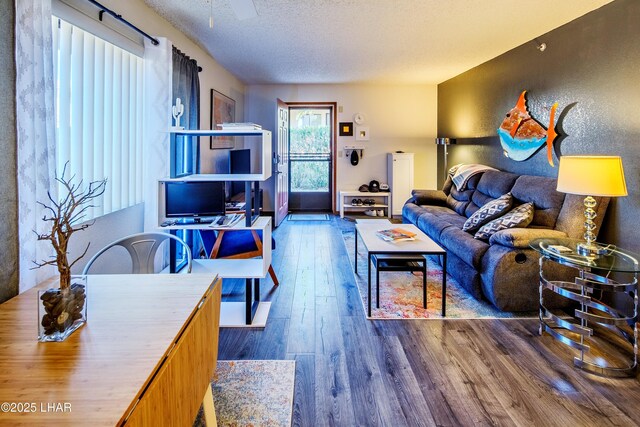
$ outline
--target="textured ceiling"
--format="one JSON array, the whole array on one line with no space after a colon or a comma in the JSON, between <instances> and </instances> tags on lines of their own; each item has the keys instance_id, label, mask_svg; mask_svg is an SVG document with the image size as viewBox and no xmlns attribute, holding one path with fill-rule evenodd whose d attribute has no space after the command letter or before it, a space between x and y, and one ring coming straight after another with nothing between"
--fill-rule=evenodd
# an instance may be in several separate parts
<instances>
[{"instance_id":1,"label":"textured ceiling","mask_svg":"<svg viewBox=\"0 0 640 427\"><path fill-rule=\"evenodd\" d=\"M143 0L152 8L207 51L223 66L247 84L270 83L352 83L356 82L395 83L439 83L535 38L611 1L607 0L317 0L253 0L259 16L241 21L234 14L227 0L213 0L214 29L209 29L210 1L206 0ZM535 43L531 41L532 55L542 54L535 49Z\"/></svg>"}]
</instances>

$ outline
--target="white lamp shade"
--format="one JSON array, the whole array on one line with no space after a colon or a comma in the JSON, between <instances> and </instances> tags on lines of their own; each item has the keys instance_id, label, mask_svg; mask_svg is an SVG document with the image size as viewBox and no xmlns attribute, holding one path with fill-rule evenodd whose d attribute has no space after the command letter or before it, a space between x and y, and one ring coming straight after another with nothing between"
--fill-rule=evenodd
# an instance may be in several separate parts
<instances>
[{"instance_id":1,"label":"white lamp shade","mask_svg":"<svg viewBox=\"0 0 640 427\"><path fill-rule=\"evenodd\" d=\"M627 191L622 162L621 157L617 156L561 156L560 160L557 187L557 191L572 194L588 196L601 196L612 197L627 196Z\"/></svg>"}]
</instances>

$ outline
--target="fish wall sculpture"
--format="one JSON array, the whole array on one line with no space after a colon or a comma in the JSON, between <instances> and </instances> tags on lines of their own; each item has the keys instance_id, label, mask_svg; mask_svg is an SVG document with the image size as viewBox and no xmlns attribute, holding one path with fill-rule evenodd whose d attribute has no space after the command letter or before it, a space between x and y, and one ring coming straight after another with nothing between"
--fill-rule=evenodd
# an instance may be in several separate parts
<instances>
[{"instance_id":1,"label":"fish wall sculpture","mask_svg":"<svg viewBox=\"0 0 640 427\"><path fill-rule=\"evenodd\" d=\"M537 121L533 119L527 110L525 95L527 91L525 89L521 94L515 107L509 111L498 129L498 133L502 147L506 156L517 161L523 161L529 158L539 150L546 142L547 148L547 155L549 164L554 167L552 152L553 143L557 136L554 124L555 113L558 106L557 101L551 108L549 124L547 129Z\"/></svg>"}]
</instances>

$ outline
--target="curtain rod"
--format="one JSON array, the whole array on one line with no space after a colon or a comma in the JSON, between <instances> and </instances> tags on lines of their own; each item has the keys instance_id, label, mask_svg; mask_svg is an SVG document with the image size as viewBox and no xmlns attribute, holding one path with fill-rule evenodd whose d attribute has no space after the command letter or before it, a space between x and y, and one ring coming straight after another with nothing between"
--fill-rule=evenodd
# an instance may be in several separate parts
<instances>
[{"instance_id":1,"label":"curtain rod","mask_svg":"<svg viewBox=\"0 0 640 427\"><path fill-rule=\"evenodd\" d=\"M122 15L118 14L112 10L108 9L97 1L93 0L87 0L92 4L100 9L99 16L99 20L102 21L104 12L106 12L117 20L121 22L134 30L150 40L153 45L158 45L159 41L155 38L151 36L134 25L122 17ZM200 72L202 71L202 67L198 66L198 71Z\"/></svg>"},{"instance_id":2,"label":"curtain rod","mask_svg":"<svg viewBox=\"0 0 640 427\"><path fill-rule=\"evenodd\" d=\"M174 45L171 47L174 49L174 53L176 52L181 55L185 57L187 60L192 61L197 65L197 61L196 60L191 58ZM202 72L203 70L201 66L198 66L198 72Z\"/></svg>"},{"instance_id":3,"label":"curtain rod","mask_svg":"<svg viewBox=\"0 0 640 427\"><path fill-rule=\"evenodd\" d=\"M104 12L105 12L112 16L112 17L126 25L143 36L151 40L153 45L158 45L159 41L145 32L140 29L125 19L120 15L109 9L104 6L97 1L93 0L87 0L92 4L100 9L99 16L99 20L102 21Z\"/></svg>"}]
</instances>

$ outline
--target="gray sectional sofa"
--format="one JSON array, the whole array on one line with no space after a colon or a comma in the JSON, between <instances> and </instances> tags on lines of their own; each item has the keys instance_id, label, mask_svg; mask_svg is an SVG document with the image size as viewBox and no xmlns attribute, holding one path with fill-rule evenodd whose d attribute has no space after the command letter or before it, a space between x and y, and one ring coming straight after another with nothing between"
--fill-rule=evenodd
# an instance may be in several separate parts
<instances>
[{"instance_id":1,"label":"gray sectional sofa","mask_svg":"<svg viewBox=\"0 0 640 427\"><path fill-rule=\"evenodd\" d=\"M413 190L411 199L406 202L403 208L403 221L417 226L447 251L447 272L476 298L485 298L501 311L522 311L537 310L538 304L539 254L528 246L532 239L543 237L562 237L581 238L583 231L583 197L564 194L556 191L556 179L527 175L520 175L494 170L489 170L472 176L463 191L458 191L452 184L451 176L447 179L442 190ZM515 228L498 231L487 241L475 239L473 234L461 230L468 217L490 200L495 199L510 191L515 205L532 202L535 208L533 220L527 228ZM608 197L597 199L597 225L600 226L609 201Z\"/></svg>"}]
</instances>

